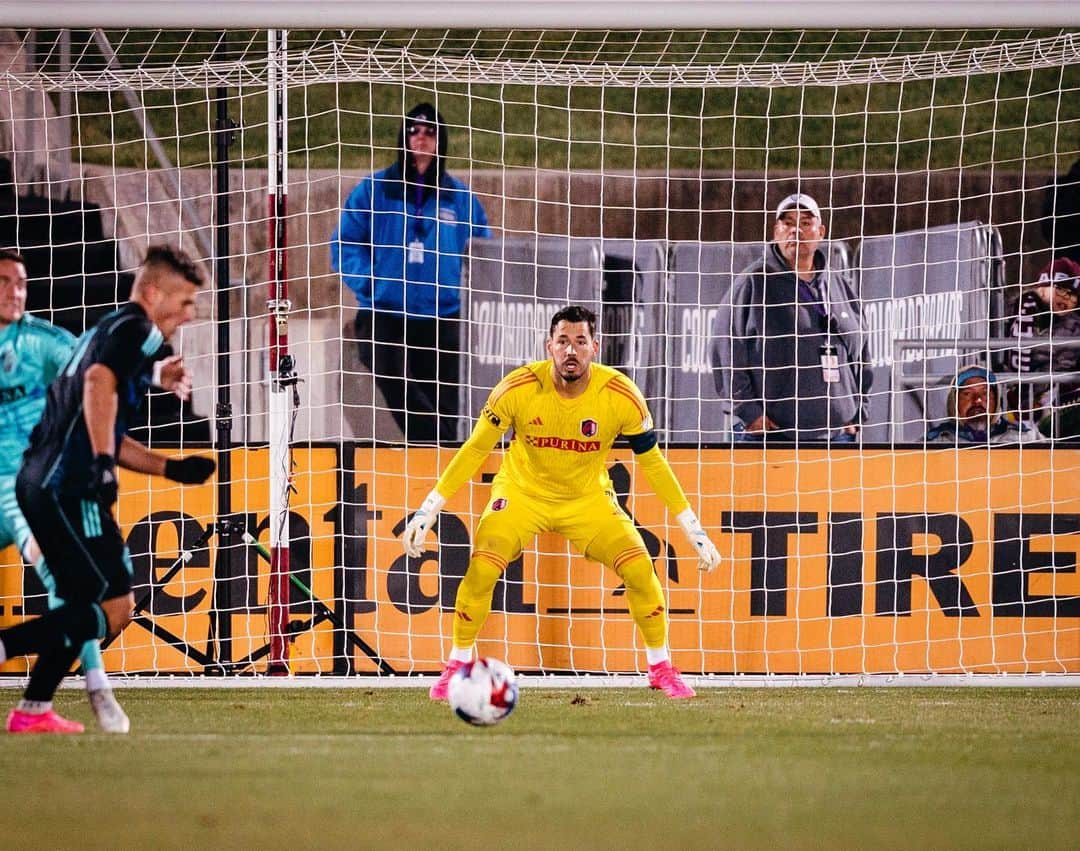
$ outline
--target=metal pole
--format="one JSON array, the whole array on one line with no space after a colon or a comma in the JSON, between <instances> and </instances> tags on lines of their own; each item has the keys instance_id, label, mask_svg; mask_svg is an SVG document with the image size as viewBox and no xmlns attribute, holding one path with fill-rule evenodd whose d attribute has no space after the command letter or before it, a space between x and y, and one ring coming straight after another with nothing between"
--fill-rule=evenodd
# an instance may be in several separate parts
<instances>
[{"instance_id":1,"label":"metal pole","mask_svg":"<svg viewBox=\"0 0 1080 851\"><path fill-rule=\"evenodd\" d=\"M60 174L58 178L65 190L65 200L70 200L72 192L72 148L71 122L73 100L71 91L64 89L59 94L59 109L57 117L59 131L57 135L62 142L62 147L54 153L60 161ZM59 54L62 73L68 73L71 68L71 33L69 29L63 29L59 37ZM83 200L80 193L79 201Z\"/></svg>"},{"instance_id":2,"label":"metal pole","mask_svg":"<svg viewBox=\"0 0 1080 851\"><path fill-rule=\"evenodd\" d=\"M291 484L291 441L292 399L297 390L294 363L288 348L288 321L292 303L288 300L286 206L288 181L287 162L287 33L282 30L268 30L268 240L269 256L267 312L268 318L270 501L270 576L268 610L270 649L267 674L288 675L290 642L287 630L290 592L290 560L289 500Z\"/></svg>"},{"instance_id":3,"label":"metal pole","mask_svg":"<svg viewBox=\"0 0 1080 851\"><path fill-rule=\"evenodd\" d=\"M215 93L216 117L214 133L215 265L216 288L217 374L217 403L215 415L217 470L217 527L218 535L214 575L215 579L210 621L208 655L226 663L232 659L231 600L232 559L234 555L233 533L245 531L235 529L236 519L232 517L231 494L231 436L233 412L231 402L230 338L231 308L229 217L229 148L233 141L233 125L228 116L228 89L220 86ZM228 36L223 32L216 50L224 56Z\"/></svg>"}]
</instances>

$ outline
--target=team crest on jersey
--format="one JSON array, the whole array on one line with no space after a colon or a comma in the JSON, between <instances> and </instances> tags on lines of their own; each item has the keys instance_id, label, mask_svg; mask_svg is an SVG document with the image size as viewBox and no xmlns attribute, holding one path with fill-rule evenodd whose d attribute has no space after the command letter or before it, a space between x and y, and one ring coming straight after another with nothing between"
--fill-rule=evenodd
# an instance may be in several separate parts
<instances>
[{"instance_id":1,"label":"team crest on jersey","mask_svg":"<svg viewBox=\"0 0 1080 851\"><path fill-rule=\"evenodd\" d=\"M17 359L13 347L9 345L5 347L0 355L0 369L9 374L14 371Z\"/></svg>"},{"instance_id":2,"label":"team crest on jersey","mask_svg":"<svg viewBox=\"0 0 1080 851\"><path fill-rule=\"evenodd\" d=\"M491 507L492 511L502 511L507 507L508 501L506 498L497 498L492 502Z\"/></svg>"},{"instance_id":3,"label":"team crest on jersey","mask_svg":"<svg viewBox=\"0 0 1080 851\"><path fill-rule=\"evenodd\" d=\"M593 437L598 433L599 427L597 421L593 419L583 419L580 425L582 435L586 437Z\"/></svg>"}]
</instances>

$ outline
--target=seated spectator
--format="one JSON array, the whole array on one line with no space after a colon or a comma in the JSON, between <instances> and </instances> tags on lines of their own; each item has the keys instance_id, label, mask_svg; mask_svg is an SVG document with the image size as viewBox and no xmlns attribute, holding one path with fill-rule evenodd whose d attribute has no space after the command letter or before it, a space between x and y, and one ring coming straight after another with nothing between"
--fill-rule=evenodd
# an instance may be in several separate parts
<instances>
[{"instance_id":1,"label":"seated spectator","mask_svg":"<svg viewBox=\"0 0 1080 851\"><path fill-rule=\"evenodd\" d=\"M998 380L993 372L983 367L969 366L960 370L952 383L946 405L948 420L930 428L925 437L926 443L985 444L1025 443L1043 439L1038 431L1027 424L1010 422L1000 413Z\"/></svg>"},{"instance_id":2,"label":"seated spectator","mask_svg":"<svg viewBox=\"0 0 1080 851\"><path fill-rule=\"evenodd\" d=\"M1061 256L1042 270L1036 283L1022 291L1016 315L1011 324L1010 335L1022 340L1045 340L1049 345L1010 351L1008 359L1009 367L1020 373L1066 373L1080 370L1080 348L1052 346L1054 339L1080 339L1080 264ZM1080 438L1080 382L1055 382L1021 385L1010 407L1017 409L1019 420L1035 426L1047 437Z\"/></svg>"}]
</instances>

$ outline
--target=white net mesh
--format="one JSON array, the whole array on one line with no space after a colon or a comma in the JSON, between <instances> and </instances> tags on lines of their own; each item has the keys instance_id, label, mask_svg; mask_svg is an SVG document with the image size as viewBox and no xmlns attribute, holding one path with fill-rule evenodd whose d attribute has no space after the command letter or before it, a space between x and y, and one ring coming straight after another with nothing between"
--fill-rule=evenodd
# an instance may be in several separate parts
<instances>
[{"instance_id":1,"label":"white net mesh","mask_svg":"<svg viewBox=\"0 0 1080 851\"><path fill-rule=\"evenodd\" d=\"M599 311L603 361L626 371L646 396L672 467L725 559L719 571L701 578L681 533L637 473L629 448L616 446L611 474L622 503L638 524L668 598L673 657L684 670L716 673L1075 672L1080 664L1080 590L1075 585L1077 505L1070 397L1078 349L1066 340L1076 312L1055 320L1054 352L1048 323L1021 308L1043 266L1080 245L1069 170L1080 155L1080 33L1069 31L320 31L288 33L288 342L301 380L293 433L291 669L301 672L436 672L449 648L455 594L490 487L479 479L451 500L421 560L402 555L400 534L501 375L527 359L542 357L548 319L558 306L577 301ZM228 512L219 485L185 490L127 475L118 515L132 552L142 616L105 654L110 669L135 672L263 671L267 657L268 566L237 534L214 534L168 582L161 578L183 551L226 519L267 544L270 479L267 363L269 70L266 32L126 31L6 31L0 39L0 145L12 166L2 212L5 246L21 249L30 268L30 311L78 332L121 299L148 243L177 242L203 261L216 283L177 342L197 380L193 403L181 408L157 395L140 438L187 453L221 438L222 398L232 406ZM399 271L362 275L403 292L411 244L442 233L436 297L453 299L452 270L464 266L459 339L418 337L377 313L382 355L364 356L357 343L357 300L332 267L334 233L358 183L395 162L407 111L426 101L443 116L447 170L474 194L491 231L465 248L445 223L474 220L471 206L418 208L397 242ZM823 374L818 349L787 369L749 341L765 334L745 317L771 303L739 289L740 272L768 259L779 200L800 191L819 203L830 277L820 310L848 329L823 325L841 363L867 375L858 441L843 446L794 429L795 443L743 441L756 409L732 395L743 373L794 379L772 404L802 417L826 404L798 376ZM637 671L645 658L617 576L571 551L561 537L542 535L500 579L479 648L527 671ZM950 383L966 364L992 369L1011 447L928 441L929 429L950 421ZM461 358L431 398L444 408L442 447L402 435L423 376L395 384L394 354L419 371L434 348ZM0 624L43 609L40 587L13 562L0 571ZM215 209L219 101L234 124L228 157L229 248L221 256L221 208Z\"/></svg>"}]
</instances>

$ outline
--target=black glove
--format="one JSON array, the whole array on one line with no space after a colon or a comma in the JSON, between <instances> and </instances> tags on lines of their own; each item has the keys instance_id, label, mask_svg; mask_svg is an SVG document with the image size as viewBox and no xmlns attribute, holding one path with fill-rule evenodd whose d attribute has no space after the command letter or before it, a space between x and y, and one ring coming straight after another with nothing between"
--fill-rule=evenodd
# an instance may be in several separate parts
<instances>
[{"instance_id":1,"label":"black glove","mask_svg":"<svg viewBox=\"0 0 1080 851\"><path fill-rule=\"evenodd\" d=\"M214 473L216 466L214 459L200 456L191 456L186 458L174 459L167 459L165 463L164 477L183 484L202 484Z\"/></svg>"},{"instance_id":2,"label":"black glove","mask_svg":"<svg viewBox=\"0 0 1080 851\"><path fill-rule=\"evenodd\" d=\"M110 506L116 502L118 495L118 484L115 469L115 459L110 454L99 454L94 457L90 464L86 491L88 496L103 504Z\"/></svg>"}]
</instances>

